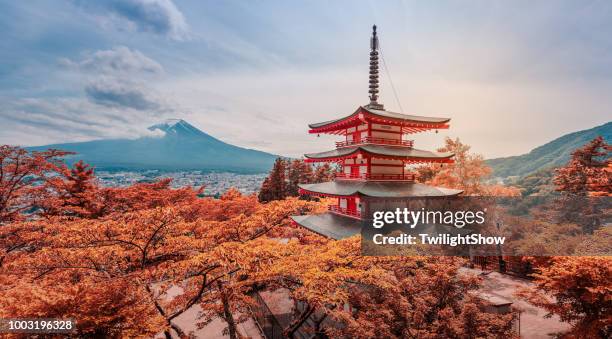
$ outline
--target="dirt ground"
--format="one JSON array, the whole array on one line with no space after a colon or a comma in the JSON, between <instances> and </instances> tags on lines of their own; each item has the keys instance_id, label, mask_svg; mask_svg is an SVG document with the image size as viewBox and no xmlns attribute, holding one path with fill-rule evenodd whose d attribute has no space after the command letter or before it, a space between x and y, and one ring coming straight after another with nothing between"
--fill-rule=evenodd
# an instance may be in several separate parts
<instances>
[{"instance_id":1,"label":"dirt ground","mask_svg":"<svg viewBox=\"0 0 612 339\"><path fill-rule=\"evenodd\" d=\"M520 319L520 330L521 338L532 339L551 338L556 333L564 332L569 329L569 325L560 321L556 315L546 319L546 311L540 308L534 306L514 296L515 291L524 287L528 287L532 285L529 281L496 272L483 272L482 270L465 268L461 271L467 274L475 274L483 277L483 286L480 291L486 294L510 301L513 307L521 310Z\"/></svg>"}]
</instances>

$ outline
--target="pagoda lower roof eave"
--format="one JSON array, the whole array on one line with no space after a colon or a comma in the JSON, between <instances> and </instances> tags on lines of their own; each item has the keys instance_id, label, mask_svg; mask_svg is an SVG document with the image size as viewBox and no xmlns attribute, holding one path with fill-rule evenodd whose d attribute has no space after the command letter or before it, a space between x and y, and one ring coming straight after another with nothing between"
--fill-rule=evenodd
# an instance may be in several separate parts
<instances>
[{"instance_id":1,"label":"pagoda lower roof eave","mask_svg":"<svg viewBox=\"0 0 612 339\"><path fill-rule=\"evenodd\" d=\"M416 198L423 198L428 197L432 198L457 196L463 192L462 190L453 189L431 186L425 184L410 182L389 182L367 181L334 181L312 184L300 184L301 193L305 194L336 197L363 196L373 198L395 199Z\"/></svg>"},{"instance_id":2,"label":"pagoda lower roof eave","mask_svg":"<svg viewBox=\"0 0 612 339\"><path fill-rule=\"evenodd\" d=\"M366 154L375 157L402 160L410 160L413 162L452 162L453 153L439 153L416 149L408 146L365 145L357 145L328 151L324 152L305 154L306 162L329 161L336 161L355 156L359 154Z\"/></svg>"},{"instance_id":3,"label":"pagoda lower roof eave","mask_svg":"<svg viewBox=\"0 0 612 339\"><path fill-rule=\"evenodd\" d=\"M312 215L290 216L294 223L311 231L328 238L339 240L347 238L360 233L364 222L362 221L351 218L338 215L333 213L327 212L327 213Z\"/></svg>"},{"instance_id":4,"label":"pagoda lower roof eave","mask_svg":"<svg viewBox=\"0 0 612 339\"><path fill-rule=\"evenodd\" d=\"M290 217L294 223L308 230L330 239L339 240L345 239L361 233L365 229L365 235L368 239L372 232L381 232L373 228L371 220L357 220L328 212L323 214L292 216ZM404 232L413 233L415 236L420 233L426 233L432 236L447 234L456 235L460 234L464 236L474 232L466 228L459 228L447 225L431 224L424 225L418 229L407 230L401 225L390 223L386 227L387 229L396 227Z\"/></svg>"}]
</instances>

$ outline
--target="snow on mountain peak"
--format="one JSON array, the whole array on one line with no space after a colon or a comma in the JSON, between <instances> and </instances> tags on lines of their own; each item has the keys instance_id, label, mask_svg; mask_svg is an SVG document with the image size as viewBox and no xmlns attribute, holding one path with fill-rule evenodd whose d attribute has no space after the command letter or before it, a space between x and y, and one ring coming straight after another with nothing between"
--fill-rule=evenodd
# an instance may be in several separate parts
<instances>
[{"instance_id":1,"label":"snow on mountain peak","mask_svg":"<svg viewBox=\"0 0 612 339\"><path fill-rule=\"evenodd\" d=\"M213 138L192 125L183 119L178 119L174 118L172 119L167 119L161 123L153 125L148 128L151 131L159 130L165 133L166 136L171 135L175 135L185 137L200 137Z\"/></svg>"},{"instance_id":2,"label":"snow on mountain peak","mask_svg":"<svg viewBox=\"0 0 612 339\"><path fill-rule=\"evenodd\" d=\"M185 122L184 120L175 118L170 118L172 119L167 119L162 123L165 125L171 128L172 127L176 126L175 125L180 123Z\"/></svg>"}]
</instances>

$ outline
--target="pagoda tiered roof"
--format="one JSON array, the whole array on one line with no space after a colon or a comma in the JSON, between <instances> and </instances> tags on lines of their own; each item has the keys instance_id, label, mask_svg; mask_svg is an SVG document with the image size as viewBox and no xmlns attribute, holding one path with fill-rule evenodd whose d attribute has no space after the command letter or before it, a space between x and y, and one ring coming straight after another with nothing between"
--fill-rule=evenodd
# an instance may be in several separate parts
<instances>
[{"instance_id":1,"label":"pagoda tiered roof","mask_svg":"<svg viewBox=\"0 0 612 339\"><path fill-rule=\"evenodd\" d=\"M411 147L380 145L368 145L366 144L346 147L324 152L305 154L306 162L327 161L337 161L355 154L367 154L379 158L385 158L403 160L410 163L429 162L452 162L453 153L441 153L415 149Z\"/></svg>"},{"instance_id":2,"label":"pagoda tiered roof","mask_svg":"<svg viewBox=\"0 0 612 339\"><path fill-rule=\"evenodd\" d=\"M337 240L347 238L359 233L364 225L363 221L358 220L333 213L327 211L327 213L312 215L291 216L292 220L301 226L306 228L320 235Z\"/></svg>"},{"instance_id":3,"label":"pagoda tiered roof","mask_svg":"<svg viewBox=\"0 0 612 339\"><path fill-rule=\"evenodd\" d=\"M401 126L403 133L415 133L432 129L445 129L449 128L448 122L450 121L450 118L433 117L419 116L393 112L382 109L376 109L366 106L360 106L355 112L350 115L337 119L313 124L309 124L310 129L308 133L326 133L337 134L341 133L344 129L356 126L361 124L365 121L390 125Z\"/></svg>"},{"instance_id":4,"label":"pagoda tiered roof","mask_svg":"<svg viewBox=\"0 0 612 339\"><path fill-rule=\"evenodd\" d=\"M464 191L460 190L452 189L431 186L419 183L409 182L390 182L368 181L348 181L341 180L312 184L299 184L302 193L325 196L365 196L375 198L409 198L432 197L446 197L458 195Z\"/></svg>"},{"instance_id":5,"label":"pagoda tiered roof","mask_svg":"<svg viewBox=\"0 0 612 339\"><path fill-rule=\"evenodd\" d=\"M351 218L328 212L322 214L298 216L291 216L294 222L318 234L332 239L339 240L347 238L360 233L363 229L368 230L372 229L372 220L363 220L357 221ZM459 234L464 235L471 234L471 230L464 228L461 229L453 226L436 224L426 224L414 230L414 235L425 233L431 236L436 236L440 234L450 234L454 235ZM388 229L393 229L397 224L390 223L385 226ZM405 234L407 230L405 227L398 226Z\"/></svg>"}]
</instances>

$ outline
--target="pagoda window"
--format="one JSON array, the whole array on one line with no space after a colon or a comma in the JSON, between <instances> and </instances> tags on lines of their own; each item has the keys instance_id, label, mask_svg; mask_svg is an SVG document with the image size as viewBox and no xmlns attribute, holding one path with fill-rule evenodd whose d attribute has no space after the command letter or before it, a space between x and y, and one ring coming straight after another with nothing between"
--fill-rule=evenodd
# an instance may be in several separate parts
<instances>
[{"instance_id":1,"label":"pagoda window","mask_svg":"<svg viewBox=\"0 0 612 339\"><path fill-rule=\"evenodd\" d=\"M372 174L403 174L403 169L402 167L390 166L372 166L371 171Z\"/></svg>"},{"instance_id":2,"label":"pagoda window","mask_svg":"<svg viewBox=\"0 0 612 339\"><path fill-rule=\"evenodd\" d=\"M362 204L360 199L359 198L355 198L356 207L356 211L360 214L362 210Z\"/></svg>"},{"instance_id":3,"label":"pagoda window","mask_svg":"<svg viewBox=\"0 0 612 339\"><path fill-rule=\"evenodd\" d=\"M339 207L343 209L346 209L347 207L347 199L345 198L339 198Z\"/></svg>"},{"instance_id":4,"label":"pagoda window","mask_svg":"<svg viewBox=\"0 0 612 339\"><path fill-rule=\"evenodd\" d=\"M388 165L399 166L403 166L403 161L401 160L389 159L373 158L372 160L372 164L373 166L378 165Z\"/></svg>"},{"instance_id":5,"label":"pagoda window","mask_svg":"<svg viewBox=\"0 0 612 339\"><path fill-rule=\"evenodd\" d=\"M368 131L362 131L360 134L360 140L362 140L362 141L366 139L368 136Z\"/></svg>"},{"instance_id":6,"label":"pagoda window","mask_svg":"<svg viewBox=\"0 0 612 339\"><path fill-rule=\"evenodd\" d=\"M378 131L396 133L401 133L401 127L399 126L388 125L380 124L372 124L372 130L374 131Z\"/></svg>"},{"instance_id":7,"label":"pagoda window","mask_svg":"<svg viewBox=\"0 0 612 339\"><path fill-rule=\"evenodd\" d=\"M365 124L362 124L356 127L360 131L367 131L369 129L369 125L367 123L363 123Z\"/></svg>"}]
</instances>

